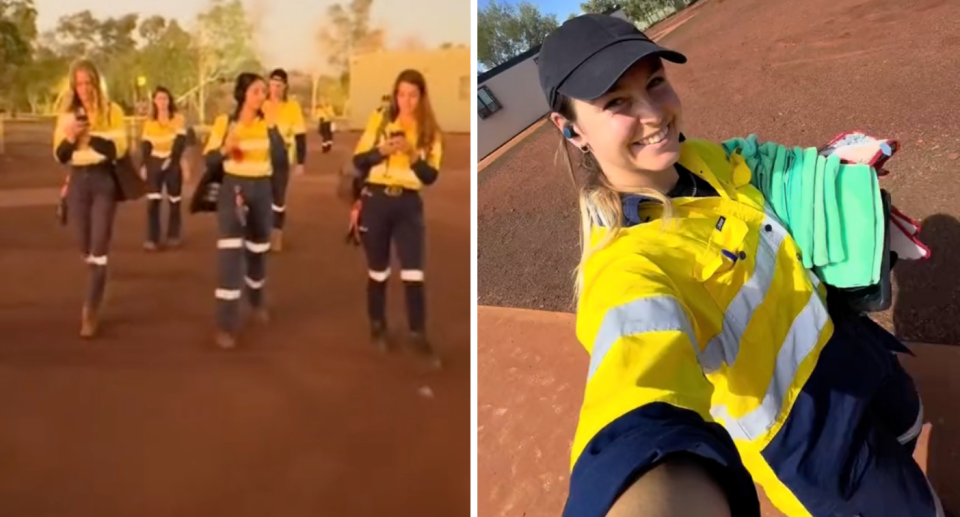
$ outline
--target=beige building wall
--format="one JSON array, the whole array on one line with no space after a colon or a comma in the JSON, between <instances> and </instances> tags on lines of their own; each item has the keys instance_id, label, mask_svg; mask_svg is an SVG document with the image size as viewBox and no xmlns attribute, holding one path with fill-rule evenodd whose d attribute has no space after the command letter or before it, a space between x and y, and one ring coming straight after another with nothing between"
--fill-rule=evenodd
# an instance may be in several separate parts
<instances>
[{"instance_id":1,"label":"beige building wall","mask_svg":"<svg viewBox=\"0 0 960 517\"><path fill-rule=\"evenodd\" d=\"M406 68L413 68L424 74L431 102L440 127L444 132L469 133L471 116L470 99L472 94L470 76L472 67L469 47L418 51L388 51L352 56L350 63L350 80L349 103L346 110L347 123L351 129L361 130L372 112L379 106L381 97L391 92L397 75Z\"/></svg>"}]
</instances>

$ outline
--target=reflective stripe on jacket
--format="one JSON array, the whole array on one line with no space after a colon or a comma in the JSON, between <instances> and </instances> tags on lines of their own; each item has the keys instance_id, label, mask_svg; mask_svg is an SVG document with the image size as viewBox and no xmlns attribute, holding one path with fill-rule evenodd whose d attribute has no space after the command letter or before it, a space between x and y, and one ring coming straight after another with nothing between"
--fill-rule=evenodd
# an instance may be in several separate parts
<instances>
[{"instance_id":1,"label":"reflective stripe on jacket","mask_svg":"<svg viewBox=\"0 0 960 517\"><path fill-rule=\"evenodd\" d=\"M623 228L613 242L593 255L584 266L584 286L577 313L577 336L592 356L583 404L572 451L574 465L592 438L613 421L639 407L660 401L698 413L705 421L721 423L734 440L748 469L778 507L797 509L796 516L806 513L789 491L777 481L759 453L779 429L834 329L827 312L825 289L803 265L796 244L750 182L751 171L739 154L728 157L720 145L689 139L681 145L680 164L710 183L720 195L715 197L673 199L674 219L666 229L659 222L661 207L655 203L640 204L640 219L647 222ZM595 227L591 241L595 244L607 229Z\"/></svg>"}]
</instances>

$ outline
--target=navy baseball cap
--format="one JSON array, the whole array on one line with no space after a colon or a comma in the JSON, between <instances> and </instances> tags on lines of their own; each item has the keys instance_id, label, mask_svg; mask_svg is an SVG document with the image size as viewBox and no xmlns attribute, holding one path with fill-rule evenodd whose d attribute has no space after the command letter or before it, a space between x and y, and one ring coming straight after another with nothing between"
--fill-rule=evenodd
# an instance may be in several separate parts
<instances>
[{"instance_id":1,"label":"navy baseball cap","mask_svg":"<svg viewBox=\"0 0 960 517\"><path fill-rule=\"evenodd\" d=\"M538 59L539 78L548 103L553 111L559 110L559 94L582 100L591 100L599 98L609 91L626 71L641 59L651 55L656 55L670 62L681 64L687 61L684 55L661 47L653 42L630 22L614 16L595 14L586 14L568 20L548 35L542 44Z\"/></svg>"}]
</instances>

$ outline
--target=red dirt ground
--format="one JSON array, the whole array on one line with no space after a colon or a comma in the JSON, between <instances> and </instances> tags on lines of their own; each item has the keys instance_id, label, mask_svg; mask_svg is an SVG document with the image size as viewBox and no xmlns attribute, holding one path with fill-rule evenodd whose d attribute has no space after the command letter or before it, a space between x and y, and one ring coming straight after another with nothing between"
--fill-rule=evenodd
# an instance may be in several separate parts
<instances>
[{"instance_id":1,"label":"red dirt ground","mask_svg":"<svg viewBox=\"0 0 960 517\"><path fill-rule=\"evenodd\" d=\"M0 207L0 268L4 295L0 299L0 452L0 515L41 517L182 516L451 515L466 515L469 510L470 456L470 216L469 137L449 135L446 166L437 185L426 192L429 328L436 347L446 360L445 371L431 372L407 353L379 356L368 343L365 313L365 268L361 251L343 244L347 208L333 197L332 174L351 151L357 135L339 134L333 155L310 154L307 175L292 185L287 250L269 259L269 292L274 318L268 326L246 328L238 351L225 353L211 346L215 273L215 223L209 216L186 216L184 250L148 256L141 249L146 211L142 202L123 207L119 214L101 339L88 343L76 337L85 277L70 233L53 222L53 206ZM50 156L48 127L8 134L7 155L0 155L0 197L15 197L14 187L56 187L60 175ZM403 328L402 290L394 284L391 294L391 323L399 334ZM310 148L319 150L319 142L311 135Z\"/></svg>"},{"instance_id":2,"label":"red dirt ground","mask_svg":"<svg viewBox=\"0 0 960 517\"><path fill-rule=\"evenodd\" d=\"M895 309L877 317L906 340L936 343L960 343L960 328L954 316L960 312L960 217L960 162L954 153L960 153L960 52L960 3L943 0L809 0L801 3L791 0L705 0L692 19L667 35L660 43L686 53L689 64L670 67L671 79L684 104L686 135L717 140L756 132L761 138L800 145L820 145L844 130L858 129L901 140L902 149L889 164L893 173L880 183L893 194L895 204L906 213L926 223L921 238L935 250L931 262L897 265L896 277L897 301ZM480 305L570 311L572 272L578 256L578 219L575 196L565 175L552 164L558 133L547 124L478 174L478 288Z\"/></svg>"}]
</instances>

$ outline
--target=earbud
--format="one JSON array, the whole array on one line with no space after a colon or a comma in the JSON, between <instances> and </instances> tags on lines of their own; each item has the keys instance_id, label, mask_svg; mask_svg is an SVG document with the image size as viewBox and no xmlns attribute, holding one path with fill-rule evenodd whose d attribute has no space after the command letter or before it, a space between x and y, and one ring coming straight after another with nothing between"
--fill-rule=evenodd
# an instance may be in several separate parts
<instances>
[{"instance_id":1,"label":"earbud","mask_svg":"<svg viewBox=\"0 0 960 517\"><path fill-rule=\"evenodd\" d=\"M578 135L577 134L569 123L568 125L564 125L562 132L563 136L567 139L570 139Z\"/></svg>"}]
</instances>

